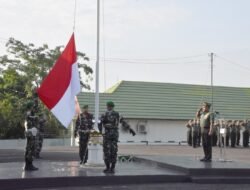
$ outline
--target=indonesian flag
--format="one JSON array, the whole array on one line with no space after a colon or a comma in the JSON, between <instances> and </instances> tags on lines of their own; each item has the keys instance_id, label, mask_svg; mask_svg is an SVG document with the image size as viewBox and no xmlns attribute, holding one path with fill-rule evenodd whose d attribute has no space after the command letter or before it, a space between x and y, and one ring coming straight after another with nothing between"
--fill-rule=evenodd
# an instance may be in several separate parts
<instances>
[{"instance_id":1,"label":"indonesian flag","mask_svg":"<svg viewBox=\"0 0 250 190\"><path fill-rule=\"evenodd\" d=\"M40 99L64 126L68 127L73 118L75 114L75 97L80 91L80 82L78 69L76 49L75 46L74 33L73 33L66 47L60 56L47 76L43 81L40 87L37 92Z\"/></svg>"}]
</instances>

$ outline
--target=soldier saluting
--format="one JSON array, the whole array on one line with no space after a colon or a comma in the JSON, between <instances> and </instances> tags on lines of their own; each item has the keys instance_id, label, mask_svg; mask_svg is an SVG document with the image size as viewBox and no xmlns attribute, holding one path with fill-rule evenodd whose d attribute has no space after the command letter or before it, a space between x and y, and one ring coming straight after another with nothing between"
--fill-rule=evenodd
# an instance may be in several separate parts
<instances>
[{"instance_id":1,"label":"soldier saluting","mask_svg":"<svg viewBox=\"0 0 250 190\"><path fill-rule=\"evenodd\" d=\"M103 134L103 142L104 160L106 167L106 169L102 172L107 173L112 173L116 172L114 171L117 159L118 146L119 132L119 123L121 123L124 130L129 131L134 137L135 133L120 115L118 112L114 111L114 107L115 107L114 103L112 101L108 101L106 105L107 105L107 111L101 116L101 120L99 125L99 129Z\"/></svg>"},{"instance_id":2,"label":"soldier saluting","mask_svg":"<svg viewBox=\"0 0 250 190\"><path fill-rule=\"evenodd\" d=\"M202 138L202 142L204 153L204 158L203 158L199 161L210 162L211 162L212 156L212 142L213 124L213 115L210 111L211 104L204 102L202 108L200 108L196 114L197 118L201 119L200 120L201 132Z\"/></svg>"},{"instance_id":3,"label":"soldier saluting","mask_svg":"<svg viewBox=\"0 0 250 190\"><path fill-rule=\"evenodd\" d=\"M88 144L90 136L90 132L93 128L93 116L92 114L88 112L88 105L84 105L83 108L83 113L81 113L78 117L76 121L76 125L74 133L75 137L76 137L78 133L79 137L79 149L80 163L81 165L86 163L88 158Z\"/></svg>"}]
</instances>

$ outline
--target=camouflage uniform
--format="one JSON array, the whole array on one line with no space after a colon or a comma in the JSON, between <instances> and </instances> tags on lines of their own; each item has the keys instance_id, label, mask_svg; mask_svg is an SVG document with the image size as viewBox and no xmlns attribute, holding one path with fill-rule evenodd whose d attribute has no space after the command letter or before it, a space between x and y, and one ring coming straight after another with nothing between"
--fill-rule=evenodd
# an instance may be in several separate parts
<instances>
[{"instance_id":1,"label":"camouflage uniform","mask_svg":"<svg viewBox=\"0 0 250 190\"><path fill-rule=\"evenodd\" d=\"M231 121L227 122L227 124L225 126L225 138L223 142L225 141L227 148L229 145L230 136L231 130Z\"/></svg>"},{"instance_id":2,"label":"camouflage uniform","mask_svg":"<svg viewBox=\"0 0 250 190\"><path fill-rule=\"evenodd\" d=\"M132 134L135 135L135 133L126 122L122 117L120 117L119 113L113 110L114 106L114 102L108 102L107 104L108 110L101 117L101 122L99 126L99 130L103 133L103 144L104 160L106 167L107 168L103 171L106 172L114 173L115 165L117 161L118 144L119 134L119 123L121 123L124 130L128 131ZM111 168L110 166L111 163Z\"/></svg>"},{"instance_id":3,"label":"camouflage uniform","mask_svg":"<svg viewBox=\"0 0 250 190\"><path fill-rule=\"evenodd\" d=\"M36 136L35 156L36 158L40 158L40 154L42 149L44 134L44 128L46 121L46 120L43 115L42 113L39 117L38 122L38 132Z\"/></svg>"},{"instance_id":4,"label":"camouflage uniform","mask_svg":"<svg viewBox=\"0 0 250 190\"><path fill-rule=\"evenodd\" d=\"M230 124L231 130L230 136L231 142L231 147L235 147L236 143L236 123L234 120L231 125Z\"/></svg>"},{"instance_id":5,"label":"camouflage uniform","mask_svg":"<svg viewBox=\"0 0 250 190\"><path fill-rule=\"evenodd\" d=\"M79 150L80 164L83 164L87 162L88 158L88 144L90 137L90 132L93 128L93 115L87 112L85 112L80 114L76 121L75 136L79 135Z\"/></svg>"},{"instance_id":6,"label":"camouflage uniform","mask_svg":"<svg viewBox=\"0 0 250 190\"><path fill-rule=\"evenodd\" d=\"M26 136L27 142L26 140L25 158L25 167L24 169L29 171L36 170L37 170L37 168L33 166L32 161L33 163L33 157L35 150L35 133L37 129L36 129L38 118L36 117L33 109L30 109L26 114L26 125L25 123L26 131Z\"/></svg>"},{"instance_id":7,"label":"camouflage uniform","mask_svg":"<svg viewBox=\"0 0 250 190\"><path fill-rule=\"evenodd\" d=\"M186 124L187 130L188 128L187 133L187 144L190 146L192 146L192 120L188 120L190 121Z\"/></svg>"},{"instance_id":8,"label":"camouflage uniform","mask_svg":"<svg viewBox=\"0 0 250 190\"><path fill-rule=\"evenodd\" d=\"M199 129L198 138L197 145L200 146L201 146L201 136L202 138L201 133L201 129L200 122L201 121L197 120L197 124Z\"/></svg>"},{"instance_id":9,"label":"camouflage uniform","mask_svg":"<svg viewBox=\"0 0 250 190\"><path fill-rule=\"evenodd\" d=\"M220 130L220 124L218 120L216 122L215 120L214 129L214 134L212 135L216 135L216 139L214 136L213 142L213 146L215 146L219 145L220 147L220 143L218 142L220 142L219 137L220 139L220 133L219 128ZM215 139L216 142L214 142Z\"/></svg>"},{"instance_id":10,"label":"camouflage uniform","mask_svg":"<svg viewBox=\"0 0 250 190\"><path fill-rule=\"evenodd\" d=\"M250 121L246 120L248 121L245 121L243 125L244 125L243 138L243 147L248 147L249 145L249 133L250 125Z\"/></svg>"},{"instance_id":11,"label":"camouflage uniform","mask_svg":"<svg viewBox=\"0 0 250 190\"><path fill-rule=\"evenodd\" d=\"M212 146L217 146L218 138L217 134L218 132L217 133L218 128L216 127L213 128L212 137Z\"/></svg>"},{"instance_id":12,"label":"camouflage uniform","mask_svg":"<svg viewBox=\"0 0 250 190\"><path fill-rule=\"evenodd\" d=\"M240 121L237 121L236 126L236 145L239 146L240 146L241 131L241 128Z\"/></svg>"},{"instance_id":13,"label":"camouflage uniform","mask_svg":"<svg viewBox=\"0 0 250 190\"><path fill-rule=\"evenodd\" d=\"M204 154L204 158L200 160L202 161L211 161L212 157L212 136L209 134L214 121L214 117L212 113L209 112L210 104L205 102L203 105L204 108L199 110L196 115L200 120L201 132L202 138L202 142ZM204 109L209 109L206 111L204 111Z\"/></svg>"}]
</instances>

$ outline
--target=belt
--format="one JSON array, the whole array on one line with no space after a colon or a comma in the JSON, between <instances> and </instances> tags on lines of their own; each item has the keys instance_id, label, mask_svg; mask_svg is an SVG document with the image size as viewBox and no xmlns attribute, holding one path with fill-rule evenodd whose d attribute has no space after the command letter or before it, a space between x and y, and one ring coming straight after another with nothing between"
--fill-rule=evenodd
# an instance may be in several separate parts
<instances>
[{"instance_id":1,"label":"belt","mask_svg":"<svg viewBox=\"0 0 250 190\"><path fill-rule=\"evenodd\" d=\"M34 127L26 130L27 133L30 132L32 133L32 136L36 136L38 132L37 128Z\"/></svg>"},{"instance_id":2,"label":"belt","mask_svg":"<svg viewBox=\"0 0 250 190\"><path fill-rule=\"evenodd\" d=\"M79 129L78 132L81 133L89 133L91 131L89 130L85 130Z\"/></svg>"},{"instance_id":3,"label":"belt","mask_svg":"<svg viewBox=\"0 0 250 190\"><path fill-rule=\"evenodd\" d=\"M104 127L110 129L116 129L117 127L115 125L109 124L105 124Z\"/></svg>"}]
</instances>

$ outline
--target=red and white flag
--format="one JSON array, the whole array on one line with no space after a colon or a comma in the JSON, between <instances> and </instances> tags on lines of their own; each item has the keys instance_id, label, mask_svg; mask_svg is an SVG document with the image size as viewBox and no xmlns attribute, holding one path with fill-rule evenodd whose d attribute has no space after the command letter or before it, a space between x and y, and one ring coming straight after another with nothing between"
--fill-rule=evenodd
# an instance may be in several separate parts
<instances>
[{"instance_id":1,"label":"red and white flag","mask_svg":"<svg viewBox=\"0 0 250 190\"><path fill-rule=\"evenodd\" d=\"M80 83L78 67L77 61L77 57L75 45L74 35L73 33L66 47L60 56L47 76L43 81L40 87L37 91L40 99L56 117L65 127L68 127L75 114L75 97L80 91Z\"/></svg>"}]
</instances>

